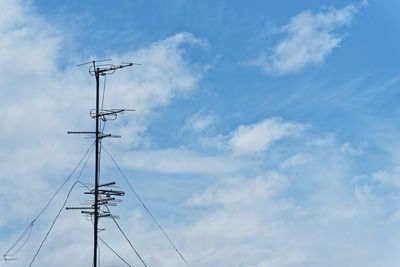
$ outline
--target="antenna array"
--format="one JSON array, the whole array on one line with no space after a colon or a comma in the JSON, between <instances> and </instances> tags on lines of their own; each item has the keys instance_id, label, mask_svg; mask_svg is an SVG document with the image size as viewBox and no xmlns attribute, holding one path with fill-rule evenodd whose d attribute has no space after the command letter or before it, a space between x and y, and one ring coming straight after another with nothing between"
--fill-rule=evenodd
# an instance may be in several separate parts
<instances>
[{"instance_id":1,"label":"antenna array","mask_svg":"<svg viewBox=\"0 0 400 267\"><path fill-rule=\"evenodd\" d=\"M100 108L100 95L99 90L100 76L104 76L114 74L116 70L135 65L141 65L137 63L121 63L120 65L108 64L109 63L96 64L99 62L104 62L112 60L110 59L104 59L106 60L101 60L83 63L76 66L81 66L91 64L93 65L89 67L89 74L95 77L96 83L96 108L91 110L90 113L91 118L95 119L96 124L96 128L95 132L85 131L87 132L76 132L70 131L69 134L84 134L95 135L95 182L93 188L84 194L93 195L93 200L91 201L91 205L84 207L70 207L66 209L77 209L93 220L94 228L93 266L97 267L97 257L98 235L99 230L98 225L99 219L107 217L115 219L119 217L112 215L108 207L111 206L115 206L117 202L116 196L122 196L126 193L122 191L114 190L108 188L116 183L112 182L104 184L99 184L100 176L100 160L101 142L103 138L112 137L118 138L119 136L108 134L104 134L100 129L100 122L104 123L109 120L115 120L119 114L121 114L126 111L135 111L132 109L106 109Z\"/></svg>"},{"instance_id":2,"label":"antenna array","mask_svg":"<svg viewBox=\"0 0 400 267\"><path fill-rule=\"evenodd\" d=\"M110 59L87 62L76 66L80 66L92 64L89 68L89 74L95 77L96 83L96 108L90 110L90 117L96 121L96 131L68 131L68 134L78 134L91 135L95 137L95 141L85 153L68 177L49 199L44 207L25 229L17 239L3 255L2 259L6 262L17 260L15 256L26 244L31 234L34 224L48 208L50 204L55 198L60 191L72 177L76 173L78 173L77 178L68 192L64 201L29 265L29 267L34 263L44 243L48 237L66 204L74 187L79 184L88 189L84 194L91 195L90 199L84 202L83 207L67 207L66 210L78 210L92 221L94 226L93 267L99 266L97 254L98 239L105 245L128 266L131 266L114 250L102 239L98 235L99 231L98 224L100 218L111 218L144 266L147 267L145 262L121 228L117 222L118 217L112 214L109 207L118 205L117 203L123 201L119 197L125 196L125 192L120 190L115 190L115 182L111 182L100 184L100 156L102 148L113 162L128 185L133 195L142 205L155 224L161 231L171 246L180 257L186 266L191 267L182 254L141 198L133 188L126 176L112 156L101 144L103 138L119 138L122 136L103 133L105 122L117 119L118 115L128 111L136 111L133 109L103 109L104 91L101 109L99 106L99 88L100 76L104 77L104 90L105 88L106 75L114 74L116 70L135 65L142 65L137 63L121 63L121 65L98 63L112 60ZM82 173L93 151L93 145L95 148L95 170L94 185L84 184L80 179Z\"/></svg>"}]
</instances>

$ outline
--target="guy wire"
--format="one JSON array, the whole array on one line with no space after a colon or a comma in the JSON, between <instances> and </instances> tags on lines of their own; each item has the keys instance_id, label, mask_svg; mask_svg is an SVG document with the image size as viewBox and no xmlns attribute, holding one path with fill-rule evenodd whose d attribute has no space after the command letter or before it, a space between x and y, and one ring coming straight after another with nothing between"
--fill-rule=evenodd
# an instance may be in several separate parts
<instances>
[{"instance_id":1,"label":"guy wire","mask_svg":"<svg viewBox=\"0 0 400 267\"><path fill-rule=\"evenodd\" d=\"M170 244L175 250L187 267L190 267L190 265L175 245L174 243L163 228L158 222L154 216L150 211L144 202L133 188L125 175L122 170L114 159L108 151L102 146L104 150L108 155L115 165L123 177L125 181L128 185L134 195L137 199L142 205L153 221L162 232L165 237L169 242Z\"/></svg>"},{"instance_id":2,"label":"guy wire","mask_svg":"<svg viewBox=\"0 0 400 267\"><path fill-rule=\"evenodd\" d=\"M108 248L118 257L123 261L126 265L131 267L131 265L119 255L116 251L112 249L112 247L107 244L102 238L98 236L99 240Z\"/></svg>"},{"instance_id":3,"label":"guy wire","mask_svg":"<svg viewBox=\"0 0 400 267\"><path fill-rule=\"evenodd\" d=\"M84 184L78 180L81 178L82 173L86 166L90 157L91 153L90 153L85 162L79 174L74 183L71 187L63 203L51 225L45 236L40 245L31 262L28 267L32 266L44 243L47 239L50 233L59 217L67 202L69 198L72 191L77 183Z\"/></svg>"},{"instance_id":4,"label":"guy wire","mask_svg":"<svg viewBox=\"0 0 400 267\"><path fill-rule=\"evenodd\" d=\"M73 170L67 178L60 187L59 187L48 201L45 206L39 213L31 222L25 229L22 233L12 245L5 253L3 256L3 258L5 261L7 256L13 256L17 254L23 247L26 243L29 238L33 226L36 221L43 213L49 206L55 197L64 186L70 179L76 171L81 164L82 162L94 146L94 142L85 153ZM28 236L21 246L15 251L16 252L10 253L10 252L22 239L22 238L29 232Z\"/></svg>"}]
</instances>

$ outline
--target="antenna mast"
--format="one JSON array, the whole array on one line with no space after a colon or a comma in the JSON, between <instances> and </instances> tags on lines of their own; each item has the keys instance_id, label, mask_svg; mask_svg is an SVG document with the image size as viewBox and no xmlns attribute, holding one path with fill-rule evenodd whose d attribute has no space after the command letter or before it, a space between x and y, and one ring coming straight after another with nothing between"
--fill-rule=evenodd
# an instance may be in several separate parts
<instances>
[{"instance_id":1,"label":"antenna mast","mask_svg":"<svg viewBox=\"0 0 400 267\"><path fill-rule=\"evenodd\" d=\"M89 207L78 207L66 208L69 209L80 209L82 213L93 217L94 230L93 247L93 267L97 267L98 258L97 254L98 240L98 223L100 218L105 217L110 217L112 216L110 212L105 212L100 210L100 206L110 204L109 202L116 200L111 196L120 196L124 195L124 191L109 190L98 189L115 184L114 182L108 183L101 185L99 184L100 176L100 161L101 139L107 137L121 137L119 136L114 136L110 134L105 134L100 131L100 124L102 120L104 124L108 120L112 120L116 118L118 114L122 113L125 111L135 111L131 109L117 109L105 110L99 108L100 100L99 86L100 82L100 76L105 76L110 74L114 74L116 70L135 65L141 65L137 63L122 63L121 65L105 64L96 64L97 62L108 61L111 59L106 59L79 64L78 66L89 64L93 64L89 69L90 75L95 77L96 83L96 108L90 111L90 115L96 122L96 128L95 132L67 132L70 134L95 134L95 167L94 188L89 192L85 192L85 194L94 194L94 203Z\"/></svg>"},{"instance_id":2,"label":"antenna mast","mask_svg":"<svg viewBox=\"0 0 400 267\"><path fill-rule=\"evenodd\" d=\"M96 122L96 126L95 149L95 177L94 200L94 243L93 266L97 267L97 259L98 225L98 196L99 174L99 144L100 146L99 137L99 82L100 68L96 67L94 60L93 62L93 69L95 70L96 88L96 116L95 118Z\"/></svg>"}]
</instances>

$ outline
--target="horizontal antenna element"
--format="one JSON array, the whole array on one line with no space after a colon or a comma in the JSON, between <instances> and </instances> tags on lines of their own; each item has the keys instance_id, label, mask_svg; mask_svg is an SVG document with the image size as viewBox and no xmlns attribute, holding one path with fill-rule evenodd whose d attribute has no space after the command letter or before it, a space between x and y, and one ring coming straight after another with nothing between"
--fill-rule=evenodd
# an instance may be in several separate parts
<instances>
[{"instance_id":1,"label":"horizontal antenna element","mask_svg":"<svg viewBox=\"0 0 400 267\"><path fill-rule=\"evenodd\" d=\"M108 189L106 188L115 185L115 181L103 184L97 185L97 190L95 187L88 192L84 192L84 194L88 194L95 195L95 200L97 197L97 201L92 200L90 206L82 207L66 207L66 210L81 210L81 213L86 216L93 217L97 214L97 218L111 217L116 218L119 216L113 216L110 212L108 207L113 206L117 206L117 203L122 201L111 196L124 196L125 192L124 191ZM105 206L107 210L101 208ZM98 189L101 187L107 189ZM97 205L94 203L97 202Z\"/></svg>"},{"instance_id":2,"label":"horizontal antenna element","mask_svg":"<svg viewBox=\"0 0 400 267\"><path fill-rule=\"evenodd\" d=\"M101 62L110 61L113 59L105 59L101 60L96 60L88 62L82 63L75 66L81 66L89 64L95 64L97 62Z\"/></svg>"},{"instance_id":3,"label":"horizontal antenna element","mask_svg":"<svg viewBox=\"0 0 400 267\"><path fill-rule=\"evenodd\" d=\"M138 63L132 63L134 62L128 63L123 63L120 65L106 64L102 64L96 65L94 61L93 60L93 64L89 69L89 71L90 75L94 76L99 75L106 76L104 75L114 74L117 69L121 69L127 67L129 67L135 65L142 65Z\"/></svg>"}]
</instances>

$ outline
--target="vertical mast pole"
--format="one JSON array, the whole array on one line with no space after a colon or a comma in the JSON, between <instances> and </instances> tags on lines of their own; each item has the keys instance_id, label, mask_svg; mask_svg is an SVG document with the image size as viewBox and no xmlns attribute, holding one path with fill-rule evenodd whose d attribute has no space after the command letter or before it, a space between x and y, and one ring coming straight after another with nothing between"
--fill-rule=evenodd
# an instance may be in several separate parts
<instances>
[{"instance_id":1,"label":"vertical mast pole","mask_svg":"<svg viewBox=\"0 0 400 267\"><path fill-rule=\"evenodd\" d=\"M94 246L93 267L97 267L97 245L98 237L97 239L98 231L98 200L99 168L99 71L98 67L97 70L94 61L93 63L95 72L96 84L96 128L95 151L95 178L94 211Z\"/></svg>"}]
</instances>

